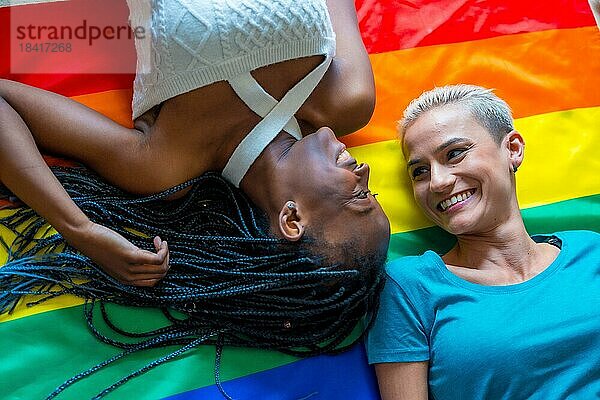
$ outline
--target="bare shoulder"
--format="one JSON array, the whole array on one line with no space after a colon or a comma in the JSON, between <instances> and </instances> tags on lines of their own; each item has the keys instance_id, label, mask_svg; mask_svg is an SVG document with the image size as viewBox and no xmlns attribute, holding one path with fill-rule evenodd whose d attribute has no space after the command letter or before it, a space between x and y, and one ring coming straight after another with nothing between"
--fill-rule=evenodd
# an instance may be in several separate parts
<instances>
[{"instance_id":1,"label":"bare shoulder","mask_svg":"<svg viewBox=\"0 0 600 400\"><path fill-rule=\"evenodd\" d=\"M336 54L326 74L296 115L310 133L323 126L328 126L339 136L351 133L365 126L371 118L375 103L375 89L371 65L359 30L354 1L350 0L328 0L327 5L333 28L336 34ZM288 90L313 69L323 60L323 56L313 56L287 61L261 68L252 72L256 79L273 97L280 99Z\"/></svg>"}]
</instances>

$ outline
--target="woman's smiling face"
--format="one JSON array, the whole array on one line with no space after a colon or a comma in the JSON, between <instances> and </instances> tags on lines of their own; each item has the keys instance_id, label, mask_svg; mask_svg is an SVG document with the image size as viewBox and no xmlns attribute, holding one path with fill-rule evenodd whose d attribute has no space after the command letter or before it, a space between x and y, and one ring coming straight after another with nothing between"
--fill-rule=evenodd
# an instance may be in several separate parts
<instances>
[{"instance_id":1,"label":"woman's smiling face","mask_svg":"<svg viewBox=\"0 0 600 400\"><path fill-rule=\"evenodd\" d=\"M404 132L402 144L404 153L408 162L408 172L411 179L415 199L426 215L440 227L455 235L486 232L499 225L508 218L516 201L513 175L511 169L514 162L510 152L511 134L516 134L522 145L522 138L514 131L505 137L499 145L492 136L466 108L455 105L446 105L425 112Z\"/></svg>"},{"instance_id":2,"label":"woman's smiling face","mask_svg":"<svg viewBox=\"0 0 600 400\"><path fill-rule=\"evenodd\" d=\"M370 170L367 164L357 162L348 152L343 144L337 140L332 131L327 128L322 128L296 142L280 160L277 175L281 181L280 188L291 187L294 191L287 197L297 203L298 211L314 232L321 232L324 240L334 246L339 246L345 242L356 242L356 252L362 254L378 253L387 250L390 233L389 222L382 209L368 187Z\"/></svg>"}]
</instances>

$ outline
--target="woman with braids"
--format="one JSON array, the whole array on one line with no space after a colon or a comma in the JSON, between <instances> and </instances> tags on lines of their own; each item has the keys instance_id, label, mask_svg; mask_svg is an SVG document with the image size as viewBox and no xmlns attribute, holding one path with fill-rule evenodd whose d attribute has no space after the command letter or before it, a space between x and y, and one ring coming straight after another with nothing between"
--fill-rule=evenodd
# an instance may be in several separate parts
<instances>
[{"instance_id":1,"label":"woman with braids","mask_svg":"<svg viewBox=\"0 0 600 400\"><path fill-rule=\"evenodd\" d=\"M11 259L0 271L2 289L0 310L10 310L23 293L54 295L62 293L132 305L166 307L187 313L186 320L172 319L169 335L159 331L140 348L176 343L218 343L273 348L294 353L316 354L335 349L363 316L374 308L389 239L389 222L368 187L369 166L355 161L336 138L364 126L373 112L374 94L372 71L359 34L352 0L268 1L154 1L149 16L132 0L130 6L132 25L145 26L152 35L150 48L137 43L138 69L134 84L133 110L134 128L130 130L67 98L14 82L0 80L0 182L61 233L39 241L32 250L24 245L41 225L31 222L11 250ZM51 172L41 157L40 150L78 160L95 173L79 168ZM2 222L15 228L32 215L23 210ZM63 237L69 245L61 254L34 258L32 254L61 248Z\"/></svg>"}]
</instances>

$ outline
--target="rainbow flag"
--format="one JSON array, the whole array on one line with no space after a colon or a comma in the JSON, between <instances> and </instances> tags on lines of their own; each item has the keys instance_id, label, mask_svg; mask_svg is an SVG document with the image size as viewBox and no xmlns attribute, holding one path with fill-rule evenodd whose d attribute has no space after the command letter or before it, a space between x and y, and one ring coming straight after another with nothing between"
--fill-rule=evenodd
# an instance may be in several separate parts
<instances>
[{"instance_id":1,"label":"rainbow flag","mask_svg":"<svg viewBox=\"0 0 600 400\"><path fill-rule=\"evenodd\" d=\"M389 259L419 253L428 248L442 251L450 246L453 239L427 221L414 204L401 152L395 138L395 123L410 100L431 87L457 83L470 83L492 88L513 107L516 126L527 142L525 161L517 175L518 196L529 233L574 229L600 230L600 35L586 0L549 0L545 2L452 0L438 1L356 0L362 34L376 75L377 101L375 113L368 127L343 139L355 157L372 165L372 186L390 219L393 231ZM64 296L30 308L22 304L12 315L0 315L0 399L42 399L70 377L119 353L118 349L95 340L83 319L81 300ZM220 375L225 389L235 399L378 399L374 372L367 365L361 344L341 355L299 359L268 350L225 348ZM53 70L57 62L50 53L32 62L14 50L14 10L40 16L73 14L73 8L93 1L74 0L65 2L39 3L0 8L0 77L17 80L68 96L101 112L123 125L130 126L132 71L107 72L112 54L96 54L69 61L76 73ZM222 399L214 383L215 347L201 346L136 378L109 394L106 398L181 399ZM58 397L68 399L89 398L129 373L174 350L161 347L129 356L73 385ZM117 320L134 330L160 326L164 316L156 310L113 306ZM124 0L101 1L119 24L126 24L128 13ZM0 236L10 243L15 234L0 226ZM7 253L0 247L0 265Z\"/></svg>"}]
</instances>

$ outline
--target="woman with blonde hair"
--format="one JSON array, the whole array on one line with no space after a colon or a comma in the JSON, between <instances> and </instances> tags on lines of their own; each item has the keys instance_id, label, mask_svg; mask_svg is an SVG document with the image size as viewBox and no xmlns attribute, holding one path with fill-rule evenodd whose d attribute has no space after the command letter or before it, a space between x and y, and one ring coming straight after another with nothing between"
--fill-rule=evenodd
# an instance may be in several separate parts
<instances>
[{"instance_id":1,"label":"woman with blonde hair","mask_svg":"<svg viewBox=\"0 0 600 400\"><path fill-rule=\"evenodd\" d=\"M551 400L596 398L600 390L600 319L597 310L600 299L600 234L589 231L570 231L530 236L523 223L515 190L519 167L524 161L524 139L515 129L509 106L488 89L469 84L436 88L423 94L408 105L400 125L400 136L415 199L422 210L434 223L456 237L456 244L443 256L427 250L422 256L405 257L389 264L379 314L367 342L369 362L374 363L383 399L536 399Z\"/></svg>"}]
</instances>

